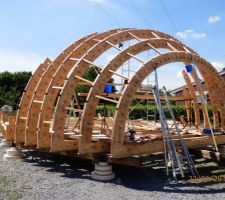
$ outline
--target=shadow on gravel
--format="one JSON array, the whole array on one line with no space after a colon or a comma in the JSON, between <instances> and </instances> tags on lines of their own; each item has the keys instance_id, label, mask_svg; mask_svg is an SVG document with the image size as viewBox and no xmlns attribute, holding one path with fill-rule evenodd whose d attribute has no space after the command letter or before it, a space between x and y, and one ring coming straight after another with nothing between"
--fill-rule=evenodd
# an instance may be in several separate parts
<instances>
[{"instance_id":1,"label":"shadow on gravel","mask_svg":"<svg viewBox=\"0 0 225 200\"><path fill-rule=\"evenodd\" d=\"M163 164L158 162L158 169L155 162L152 166L144 167L132 167L120 165L113 165L113 170L116 174L116 178L112 181L106 183L109 184L120 185L128 188L137 190L142 191L158 191L167 193L172 192L170 193L207 194L212 194L221 193L225 192L224 184L220 189L215 181L208 181L204 182L200 180L200 181L182 180L176 182L171 179L171 177L166 176L164 168L159 167ZM33 154L29 152L30 153L24 153L23 160L25 162L31 163L33 165L44 168L45 171L55 173L60 173L62 177L74 179L76 178L81 179L88 179L94 181L89 174L94 170L94 166L91 160L81 159L76 159L72 157L49 154L37 153Z\"/></svg>"}]
</instances>

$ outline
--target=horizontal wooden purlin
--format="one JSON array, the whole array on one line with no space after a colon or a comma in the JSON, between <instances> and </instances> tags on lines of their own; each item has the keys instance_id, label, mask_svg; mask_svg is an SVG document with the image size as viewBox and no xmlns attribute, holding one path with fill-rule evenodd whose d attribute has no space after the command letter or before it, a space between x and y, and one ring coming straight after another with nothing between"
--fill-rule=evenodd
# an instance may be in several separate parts
<instances>
[{"instance_id":1,"label":"horizontal wooden purlin","mask_svg":"<svg viewBox=\"0 0 225 200\"><path fill-rule=\"evenodd\" d=\"M183 47L185 50L186 51L189 53L191 52L184 46Z\"/></svg>"},{"instance_id":2,"label":"horizontal wooden purlin","mask_svg":"<svg viewBox=\"0 0 225 200\"><path fill-rule=\"evenodd\" d=\"M161 39L155 32L151 32L154 37L160 39Z\"/></svg>"},{"instance_id":3,"label":"horizontal wooden purlin","mask_svg":"<svg viewBox=\"0 0 225 200\"><path fill-rule=\"evenodd\" d=\"M81 59L79 58L68 58L71 60L77 61Z\"/></svg>"},{"instance_id":4,"label":"horizontal wooden purlin","mask_svg":"<svg viewBox=\"0 0 225 200\"><path fill-rule=\"evenodd\" d=\"M94 96L100 99L104 100L115 103L116 103L117 105L118 101L108 98L102 96L96 95Z\"/></svg>"},{"instance_id":5,"label":"horizontal wooden purlin","mask_svg":"<svg viewBox=\"0 0 225 200\"><path fill-rule=\"evenodd\" d=\"M94 83L86 79L76 75L74 76L79 79L92 85Z\"/></svg>"},{"instance_id":6,"label":"horizontal wooden purlin","mask_svg":"<svg viewBox=\"0 0 225 200\"><path fill-rule=\"evenodd\" d=\"M43 102L44 101L37 100L33 100L34 103L38 103L42 104Z\"/></svg>"},{"instance_id":7,"label":"horizontal wooden purlin","mask_svg":"<svg viewBox=\"0 0 225 200\"><path fill-rule=\"evenodd\" d=\"M92 40L97 42L101 42L103 40L96 39L92 39Z\"/></svg>"},{"instance_id":8,"label":"horizontal wooden purlin","mask_svg":"<svg viewBox=\"0 0 225 200\"><path fill-rule=\"evenodd\" d=\"M108 85L117 86L124 86L128 84L116 83L107 83L107 85L110 84ZM79 85L90 85L91 87L92 84L85 82L78 82Z\"/></svg>"},{"instance_id":9,"label":"horizontal wooden purlin","mask_svg":"<svg viewBox=\"0 0 225 200\"><path fill-rule=\"evenodd\" d=\"M65 109L74 111L75 112L83 112L83 110L69 107L65 107Z\"/></svg>"},{"instance_id":10,"label":"horizontal wooden purlin","mask_svg":"<svg viewBox=\"0 0 225 200\"><path fill-rule=\"evenodd\" d=\"M115 158L120 158L127 157L135 155L157 153L155 152L160 152L164 151L163 141L157 141L153 142L149 141L151 142L141 143L130 143L123 145L113 147L112 157ZM213 141L211 136L204 136L202 137L198 137L184 138L184 141L188 148L193 148L204 147L208 145L213 145ZM216 138L217 144L225 144L225 136L223 135L218 135L220 136L215 136ZM179 139L175 139L173 140L176 146L177 145L179 144Z\"/></svg>"},{"instance_id":11,"label":"horizontal wooden purlin","mask_svg":"<svg viewBox=\"0 0 225 200\"><path fill-rule=\"evenodd\" d=\"M20 117L21 120L26 120L28 118L26 117Z\"/></svg>"},{"instance_id":12,"label":"horizontal wooden purlin","mask_svg":"<svg viewBox=\"0 0 225 200\"><path fill-rule=\"evenodd\" d=\"M152 95L134 95L134 99L152 100L154 100L154 96ZM109 94L104 93L101 95L113 98L119 98L121 97L121 93L107 93ZM184 101L187 100L181 97L175 96L171 96L170 95L169 100L178 101ZM78 97L79 96L85 97L88 96L88 93L78 93ZM162 100L165 100L164 96L160 96L161 101Z\"/></svg>"},{"instance_id":13,"label":"horizontal wooden purlin","mask_svg":"<svg viewBox=\"0 0 225 200\"><path fill-rule=\"evenodd\" d=\"M43 121L44 124L51 124L51 121Z\"/></svg>"},{"instance_id":14,"label":"horizontal wooden purlin","mask_svg":"<svg viewBox=\"0 0 225 200\"><path fill-rule=\"evenodd\" d=\"M177 50L173 45L171 45L168 41L167 44L170 48L171 49L174 51L178 51Z\"/></svg>"},{"instance_id":15,"label":"horizontal wooden purlin","mask_svg":"<svg viewBox=\"0 0 225 200\"><path fill-rule=\"evenodd\" d=\"M141 39L132 33L130 32L127 33L129 34L140 42L141 40Z\"/></svg>"},{"instance_id":16,"label":"horizontal wooden purlin","mask_svg":"<svg viewBox=\"0 0 225 200\"><path fill-rule=\"evenodd\" d=\"M154 51L161 55L162 53L158 50L152 45L149 43L146 44L151 47Z\"/></svg>"},{"instance_id":17,"label":"horizontal wooden purlin","mask_svg":"<svg viewBox=\"0 0 225 200\"><path fill-rule=\"evenodd\" d=\"M51 87L54 89L58 89L62 90L64 88L61 86L55 86Z\"/></svg>"},{"instance_id":18,"label":"horizontal wooden purlin","mask_svg":"<svg viewBox=\"0 0 225 200\"><path fill-rule=\"evenodd\" d=\"M132 54L128 52L127 51L127 55L131 56L132 58L143 64L145 62L139 59L135 56Z\"/></svg>"},{"instance_id":19,"label":"horizontal wooden purlin","mask_svg":"<svg viewBox=\"0 0 225 200\"><path fill-rule=\"evenodd\" d=\"M110 72L114 74L127 80L129 80L129 79L121 74L116 72L112 70L107 70Z\"/></svg>"},{"instance_id":20,"label":"horizontal wooden purlin","mask_svg":"<svg viewBox=\"0 0 225 200\"><path fill-rule=\"evenodd\" d=\"M115 45L109 42L110 41L104 41L111 46L119 51L121 51L121 49Z\"/></svg>"},{"instance_id":21,"label":"horizontal wooden purlin","mask_svg":"<svg viewBox=\"0 0 225 200\"><path fill-rule=\"evenodd\" d=\"M96 67L100 69L102 69L102 67L98 65L97 65L90 61L86 59L83 59L83 61L87 62L87 63Z\"/></svg>"}]
</instances>

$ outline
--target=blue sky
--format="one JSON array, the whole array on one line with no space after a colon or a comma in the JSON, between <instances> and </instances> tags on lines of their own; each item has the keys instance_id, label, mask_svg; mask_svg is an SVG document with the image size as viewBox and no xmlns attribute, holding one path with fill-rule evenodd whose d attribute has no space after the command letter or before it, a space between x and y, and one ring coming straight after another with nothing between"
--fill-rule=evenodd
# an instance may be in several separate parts
<instances>
[{"instance_id":1,"label":"blue sky","mask_svg":"<svg viewBox=\"0 0 225 200\"><path fill-rule=\"evenodd\" d=\"M225 62L225 0L137 0L37 0L2 0L0 3L0 22L1 26L0 37L0 71L22 71L20 70L34 71L41 62L47 57L55 59L58 54L69 45L78 39L90 33L104 31L110 29L124 27L146 28L158 30L169 34L178 38L187 45L192 48L209 61L219 70L223 69ZM183 66L176 65L173 69L166 67L161 69L162 78L165 83L169 81L165 73L173 75L178 82L169 84L169 88L173 88L178 84L183 84L183 80L178 76ZM172 21L168 18L172 18Z\"/></svg>"}]
</instances>

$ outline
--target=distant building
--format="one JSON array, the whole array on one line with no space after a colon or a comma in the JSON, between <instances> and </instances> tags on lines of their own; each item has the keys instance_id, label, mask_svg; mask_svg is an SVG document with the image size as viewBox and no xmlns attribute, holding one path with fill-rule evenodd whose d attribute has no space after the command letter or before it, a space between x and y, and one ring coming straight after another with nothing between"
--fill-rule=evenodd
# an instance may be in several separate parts
<instances>
[{"instance_id":1,"label":"distant building","mask_svg":"<svg viewBox=\"0 0 225 200\"><path fill-rule=\"evenodd\" d=\"M182 86L175 89L171 90L171 94L174 96L181 96L183 95L182 92L185 86L186 88L186 85L185 85ZM207 102L209 102L209 98L207 88L206 89L205 81L201 80L201 88L203 89L204 95L206 95L207 98ZM223 76L224 81L225 79L225 68L219 73L222 78ZM201 103L200 98L198 92L196 92L198 102ZM196 89L196 86L194 82L191 84L195 87L193 88Z\"/></svg>"}]
</instances>

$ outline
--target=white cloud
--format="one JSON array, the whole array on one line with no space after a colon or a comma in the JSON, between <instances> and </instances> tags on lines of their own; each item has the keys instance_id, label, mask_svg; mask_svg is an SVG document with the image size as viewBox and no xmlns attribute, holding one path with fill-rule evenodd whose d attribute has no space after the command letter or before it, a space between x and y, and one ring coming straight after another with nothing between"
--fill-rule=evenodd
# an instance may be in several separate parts
<instances>
[{"instance_id":1,"label":"white cloud","mask_svg":"<svg viewBox=\"0 0 225 200\"><path fill-rule=\"evenodd\" d=\"M0 71L8 71L12 72L19 71L35 71L39 65L39 64L43 62L45 58L41 56L30 53L19 52L2 49L0 49Z\"/></svg>"},{"instance_id":2,"label":"white cloud","mask_svg":"<svg viewBox=\"0 0 225 200\"><path fill-rule=\"evenodd\" d=\"M220 21L222 19L218 16L209 16L208 21L208 23L216 23Z\"/></svg>"},{"instance_id":3,"label":"white cloud","mask_svg":"<svg viewBox=\"0 0 225 200\"><path fill-rule=\"evenodd\" d=\"M204 33L198 33L191 29L186 29L188 30L181 31L176 33L177 36L183 39L190 39L188 38L198 40L206 37L206 34Z\"/></svg>"},{"instance_id":4,"label":"white cloud","mask_svg":"<svg viewBox=\"0 0 225 200\"><path fill-rule=\"evenodd\" d=\"M223 70L224 67L225 69L225 67L224 63L215 61L211 61L211 64L218 70L216 71L220 71L219 72Z\"/></svg>"}]
</instances>

